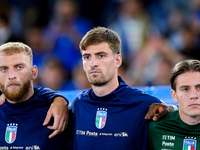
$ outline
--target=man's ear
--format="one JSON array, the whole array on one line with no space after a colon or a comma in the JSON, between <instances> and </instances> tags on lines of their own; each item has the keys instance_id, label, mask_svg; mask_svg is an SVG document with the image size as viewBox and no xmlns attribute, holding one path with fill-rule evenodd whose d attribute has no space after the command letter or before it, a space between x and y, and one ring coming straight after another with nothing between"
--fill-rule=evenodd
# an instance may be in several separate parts
<instances>
[{"instance_id":1,"label":"man's ear","mask_svg":"<svg viewBox=\"0 0 200 150\"><path fill-rule=\"evenodd\" d=\"M116 56L116 68L119 68L121 66L122 62L122 58L121 54L116 54L115 58Z\"/></svg>"},{"instance_id":2,"label":"man's ear","mask_svg":"<svg viewBox=\"0 0 200 150\"><path fill-rule=\"evenodd\" d=\"M36 66L34 66L36 65L32 66L31 73L32 71L31 76L32 81L33 80L36 79L36 78L38 74L38 70Z\"/></svg>"},{"instance_id":3,"label":"man's ear","mask_svg":"<svg viewBox=\"0 0 200 150\"><path fill-rule=\"evenodd\" d=\"M172 89L171 91L171 95L173 99L176 103L178 102L177 98L176 91Z\"/></svg>"}]
</instances>

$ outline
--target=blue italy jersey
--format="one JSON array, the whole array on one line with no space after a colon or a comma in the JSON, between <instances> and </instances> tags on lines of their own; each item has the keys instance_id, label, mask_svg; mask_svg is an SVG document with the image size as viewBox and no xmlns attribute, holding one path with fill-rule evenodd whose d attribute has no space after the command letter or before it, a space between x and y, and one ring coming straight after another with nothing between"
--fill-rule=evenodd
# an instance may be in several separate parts
<instances>
[{"instance_id":1,"label":"blue italy jersey","mask_svg":"<svg viewBox=\"0 0 200 150\"><path fill-rule=\"evenodd\" d=\"M146 150L147 133L148 127L149 122L144 119L145 116L148 111L149 107L152 103L161 103L160 100L141 91L137 89L130 87L123 81L121 77L118 77L119 81L119 87L111 93L105 96L101 97L97 97L94 93L92 89L90 89L79 94L74 100L71 107L73 113L74 121L74 149L86 150L109 150L113 149L122 150L131 150L135 149L140 150Z\"/></svg>"},{"instance_id":2,"label":"blue italy jersey","mask_svg":"<svg viewBox=\"0 0 200 150\"><path fill-rule=\"evenodd\" d=\"M53 138L49 139L48 137L53 131L42 125L47 114L47 112L51 104L52 99L56 96L62 96L46 88L34 87L34 95L27 101L15 104L12 104L6 101L4 105L0 106L0 149L3 150L17 149L24 150L63 150L70 149L71 145L72 145L70 141L71 136L67 129L66 131ZM49 125L53 125L53 120L51 120Z\"/></svg>"}]
</instances>

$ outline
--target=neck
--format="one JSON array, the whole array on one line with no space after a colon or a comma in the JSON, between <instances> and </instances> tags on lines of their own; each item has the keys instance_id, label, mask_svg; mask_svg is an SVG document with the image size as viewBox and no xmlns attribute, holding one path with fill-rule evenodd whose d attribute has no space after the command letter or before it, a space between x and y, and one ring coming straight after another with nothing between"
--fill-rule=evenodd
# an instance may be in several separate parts
<instances>
[{"instance_id":1,"label":"neck","mask_svg":"<svg viewBox=\"0 0 200 150\"><path fill-rule=\"evenodd\" d=\"M118 78L117 76L112 79L112 80L105 84L101 86L98 86L92 85L92 88L95 94L100 97L110 94L112 92L119 86Z\"/></svg>"},{"instance_id":2,"label":"neck","mask_svg":"<svg viewBox=\"0 0 200 150\"><path fill-rule=\"evenodd\" d=\"M199 123L200 123L200 116L190 116L182 115L184 114L179 112L180 117L182 121L190 125L195 125Z\"/></svg>"}]
</instances>

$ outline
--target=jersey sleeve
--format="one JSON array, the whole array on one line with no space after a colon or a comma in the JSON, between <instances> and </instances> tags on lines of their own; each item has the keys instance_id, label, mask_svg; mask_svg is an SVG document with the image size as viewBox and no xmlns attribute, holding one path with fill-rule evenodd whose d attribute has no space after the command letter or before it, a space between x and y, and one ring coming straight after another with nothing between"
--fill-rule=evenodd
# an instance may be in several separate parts
<instances>
[{"instance_id":1,"label":"jersey sleeve","mask_svg":"<svg viewBox=\"0 0 200 150\"><path fill-rule=\"evenodd\" d=\"M61 94L46 87L41 87L35 86L34 89L38 89L37 90L40 94L42 96L46 99L52 103L55 98L58 97L63 97L68 103L69 104L68 98L67 100L62 94L61 96Z\"/></svg>"}]
</instances>

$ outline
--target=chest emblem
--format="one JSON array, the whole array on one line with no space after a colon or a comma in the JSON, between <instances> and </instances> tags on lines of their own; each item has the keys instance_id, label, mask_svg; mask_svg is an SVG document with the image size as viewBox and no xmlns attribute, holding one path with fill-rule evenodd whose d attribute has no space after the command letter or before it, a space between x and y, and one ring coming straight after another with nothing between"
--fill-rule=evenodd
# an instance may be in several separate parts
<instances>
[{"instance_id":1,"label":"chest emblem","mask_svg":"<svg viewBox=\"0 0 200 150\"><path fill-rule=\"evenodd\" d=\"M5 141L10 144L14 142L16 138L17 132L17 125L19 124L12 123L14 124L11 123L9 124L7 124L5 135Z\"/></svg>"},{"instance_id":2,"label":"chest emblem","mask_svg":"<svg viewBox=\"0 0 200 150\"><path fill-rule=\"evenodd\" d=\"M196 150L196 140L190 139L184 139L183 146L183 150Z\"/></svg>"},{"instance_id":3,"label":"chest emblem","mask_svg":"<svg viewBox=\"0 0 200 150\"><path fill-rule=\"evenodd\" d=\"M98 108L96 114L96 123L95 123L97 128L100 129L104 128L105 124L106 124L107 114L107 109L103 108Z\"/></svg>"}]
</instances>

